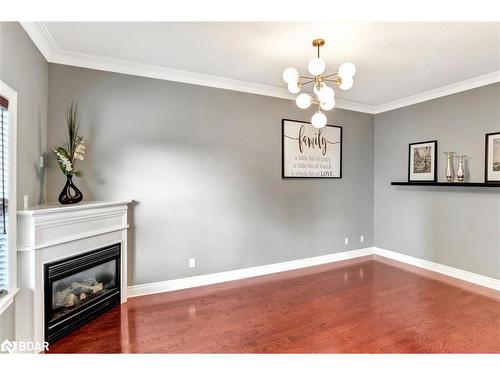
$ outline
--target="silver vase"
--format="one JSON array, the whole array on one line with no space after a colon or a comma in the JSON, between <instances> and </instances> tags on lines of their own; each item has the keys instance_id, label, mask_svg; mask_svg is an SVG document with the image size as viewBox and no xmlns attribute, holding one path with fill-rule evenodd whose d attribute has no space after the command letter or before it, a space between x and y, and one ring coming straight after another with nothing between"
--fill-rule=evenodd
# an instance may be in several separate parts
<instances>
[{"instance_id":1,"label":"silver vase","mask_svg":"<svg viewBox=\"0 0 500 375\"><path fill-rule=\"evenodd\" d=\"M458 163L457 178L459 182L464 182L465 178L465 175L464 160L466 156L467 155L459 155L457 156L458 160Z\"/></svg>"},{"instance_id":2,"label":"silver vase","mask_svg":"<svg viewBox=\"0 0 500 375\"><path fill-rule=\"evenodd\" d=\"M444 152L444 155L445 153L447 159L446 170L445 175L447 182L452 182L454 178L453 158L455 154L455 152Z\"/></svg>"}]
</instances>

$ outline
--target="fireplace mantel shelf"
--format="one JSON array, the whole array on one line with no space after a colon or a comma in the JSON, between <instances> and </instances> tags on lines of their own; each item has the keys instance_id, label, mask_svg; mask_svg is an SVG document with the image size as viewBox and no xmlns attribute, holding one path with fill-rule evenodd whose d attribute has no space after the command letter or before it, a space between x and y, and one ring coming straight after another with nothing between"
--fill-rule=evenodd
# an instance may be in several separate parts
<instances>
[{"instance_id":1,"label":"fireplace mantel shelf","mask_svg":"<svg viewBox=\"0 0 500 375\"><path fill-rule=\"evenodd\" d=\"M117 201L84 201L77 204L67 205L62 205L56 202L51 203L47 203L40 205L29 207L26 209L18 210L18 215L24 215L43 214L53 212L65 212L78 210L92 208L97 208L114 206L125 205L132 203L132 200L121 200Z\"/></svg>"}]
</instances>

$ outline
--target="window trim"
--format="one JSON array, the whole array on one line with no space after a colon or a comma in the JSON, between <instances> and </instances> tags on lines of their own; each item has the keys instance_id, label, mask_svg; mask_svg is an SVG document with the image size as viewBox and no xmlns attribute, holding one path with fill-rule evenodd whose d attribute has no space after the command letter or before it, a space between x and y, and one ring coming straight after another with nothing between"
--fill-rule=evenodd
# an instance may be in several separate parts
<instances>
[{"instance_id":1,"label":"window trim","mask_svg":"<svg viewBox=\"0 0 500 375\"><path fill-rule=\"evenodd\" d=\"M9 229L9 248L8 259L9 269L8 290L7 295L0 297L0 315L9 307L18 291L17 280L17 188L16 184L17 178L17 166L16 162L17 148L17 92L10 87L4 82L0 80L0 95L6 98L9 102L9 107L8 111L9 115L9 204L8 209Z\"/></svg>"}]
</instances>

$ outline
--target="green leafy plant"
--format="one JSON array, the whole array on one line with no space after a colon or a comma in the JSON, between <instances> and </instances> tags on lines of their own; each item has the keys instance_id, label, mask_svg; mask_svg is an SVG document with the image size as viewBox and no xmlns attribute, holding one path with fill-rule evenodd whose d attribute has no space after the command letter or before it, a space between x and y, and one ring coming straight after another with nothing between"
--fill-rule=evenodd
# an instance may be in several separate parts
<instances>
[{"instance_id":1,"label":"green leafy plant","mask_svg":"<svg viewBox=\"0 0 500 375\"><path fill-rule=\"evenodd\" d=\"M76 103L71 103L66 116L68 134L68 138L62 146L52 148L52 151L56 157L60 168L63 173L68 176L73 176L81 177L83 173L79 170L75 170L75 164L77 160L84 161L85 147L83 139L79 134L79 129L80 117Z\"/></svg>"}]
</instances>

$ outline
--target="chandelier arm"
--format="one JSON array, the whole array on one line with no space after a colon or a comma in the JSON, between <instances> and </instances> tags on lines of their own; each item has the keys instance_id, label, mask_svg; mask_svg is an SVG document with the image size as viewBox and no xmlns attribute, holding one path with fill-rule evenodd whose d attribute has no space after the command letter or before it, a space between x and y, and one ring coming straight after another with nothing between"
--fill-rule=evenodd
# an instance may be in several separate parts
<instances>
[{"instance_id":1,"label":"chandelier arm","mask_svg":"<svg viewBox=\"0 0 500 375\"><path fill-rule=\"evenodd\" d=\"M340 83L340 80L336 79L324 79L323 81L327 82L331 82Z\"/></svg>"},{"instance_id":2,"label":"chandelier arm","mask_svg":"<svg viewBox=\"0 0 500 375\"><path fill-rule=\"evenodd\" d=\"M333 76L338 75L338 72L337 72L330 74L323 77L324 78L328 78Z\"/></svg>"},{"instance_id":3,"label":"chandelier arm","mask_svg":"<svg viewBox=\"0 0 500 375\"><path fill-rule=\"evenodd\" d=\"M299 78L311 80L315 80L315 77L305 76L299 75Z\"/></svg>"},{"instance_id":4,"label":"chandelier arm","mask_svg":"<svg viewBox=\"0 0 500 375\"><path fill-rule=\"evenodd\" d=\"M308 81L302 82L302 86L303 85L309 84L315 82L315 80L313 79Z\"/></svg>"}]
</instances>

